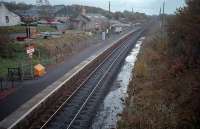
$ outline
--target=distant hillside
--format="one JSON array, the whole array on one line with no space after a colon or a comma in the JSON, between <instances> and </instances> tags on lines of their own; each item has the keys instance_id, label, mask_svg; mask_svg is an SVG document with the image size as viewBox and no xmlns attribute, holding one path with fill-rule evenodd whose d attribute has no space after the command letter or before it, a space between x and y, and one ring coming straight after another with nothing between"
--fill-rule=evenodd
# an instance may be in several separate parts
<instances>
[{"instance_id":1,"label":"distant hillside","mask_svg":"<svg viewBox=\"0 0 200 129\"><path fill-rule=\"evenodd\" d=\"M11 11L20 10L27 10L33 7L33 5L28 4L30 5L23 3L9 2L3 2L7 8ZM0 3L1 3L1 2L0 1Z\"/></svg>"},{"instance_id":2,"label":"distant hillside","mask_svg":"<svg viewBox=\"0 0 200 129\"><path fill-rule=\"evenodd\" d=\"M109 18L113 18L118 20L119 19L123 18L129 20L127 21L132 21L140 19L144 19L147 18L145 14L143 13L139 13L137 12L133 13L128 11L118 12L113 12L109 13L109 11L101 8L88 6L84 6L84 9L85 7L87 13L98 13L103 15ZM51 9L51 12L54 12L55 16L59 15L60 16L69 16L74 17L78 16L81 12L83 7L82 5L56 5L52 6L49 6L45 8ZM36 8L40 10L44 9L45 7L46 6L37 7L39 6L24 4L26 3L5 2L4 2L4 3L9 10L14 11L19 10L17 11L24 10L22 11L27 10L32 8Z\"/></svg>"}]
</instances>

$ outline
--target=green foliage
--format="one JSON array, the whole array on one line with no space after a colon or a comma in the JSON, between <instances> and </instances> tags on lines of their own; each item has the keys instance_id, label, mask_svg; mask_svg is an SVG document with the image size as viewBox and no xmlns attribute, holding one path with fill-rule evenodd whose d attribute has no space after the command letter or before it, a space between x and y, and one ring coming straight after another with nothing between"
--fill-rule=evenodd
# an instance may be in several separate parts
<instances>
[{"instance_id":1,"label":"green foliage","mask_svg":"<svg viewBox=\"0 0 200 129\"><path fill-rule=\"evenodd\" d=\"M55 32L56 30L56 28L48 26L37 26L37 31L40 32L45 32L46 31L51 32Z\"/></svg>"},{"instance_id":2,"label":"green foliage","mask_svg":"<svg viewBox=\"0 0 200 129\"><path fill-rule=\"evenodd\" d=\"M7 68L16 67L17 66L17 62L12 59L6 58L7 59L3 58L0 57L0 65L1 63L0 68L0 77L5 76L7 73Z\"/></svg>"},{"instance_id":3,"label":"green foliage","mask_svg":"<svg viewBox=\"0 0 200 129\"><path fill-rule=\"evenodd\" d=\"M5 38L4 40L0 40L0 65L1 63L0 68L0 76L5 76L7 73L7 68L13 67L17 67L19 62L22 60L24 60L25 56L24 45L18 43L10 42L10 40L7 40L6 42ZM0 39L4 38L3 37L4 36L0 35L1 38Z\"/></svg>"},{"instance_id":4,"label":"green foliage","mask_svg":"<svg viewBox=\"0 0 200 129\"><path fill-rule=\"evenodd\" d=\"M4 27L0 27L1 32L0 33L5 33L3 32L10 33L25 33L26 31L25 30L25 26L22 26L19 25L15 26L10 26Z\"/></svg>"},{"instance_id":5,"label":"green foliage","mask_svg":"<svg viewBox=\"0 0 200 129\"><path fill-rule=\"evenodd\" d=\"M15 33L25 33L26 31L26 26L16 25L18 26L10 26L4 27L0 27L0 33L8 33L6 34ZM56 31L56 28L55 27L45 26L37 26L37 31L39 32L43 32L47 31L52 32Z\"/></svg>"},{"instance_id":6,"label":"green foliage","mask_svg":"<svg viewBox=\"0 0 200 129\"><path fill-rule=\"evenodd\" d=\"M23 46L22 44L14 43L14 41L10 38L9 34L10 36L10 31L9 29L5 29L5 27L1 28L0 29L0 57L5 58L12 58L17 55L14 53L21 52L23 50Z\"/></svg>"},{"instance_id":7,"label":"green foliage","mask_svg":"<svg viewBox=\"0 0 200 129\"><path fill-rule=\"evenodd\" d=\"M9 33L5 30L4 32L1 28L0 30L0 57L6 58L7 57L12 57L13 55L13 51L11 47L10 48L11 45L11 41L12 43L10 36L9 38Z\"/></svg>"},{"instance_id":8,"label":"green foliage","mask_svg":"<svg viewBox=\"0 0 200 129\"><path fill-rule=\"evenodd\" d=\"M137 12L133 12L127 11L125 10L123 13L123 17L130 21L132 21L143 20L147 18L146 14Z\"/></svg>"}]
</instances>

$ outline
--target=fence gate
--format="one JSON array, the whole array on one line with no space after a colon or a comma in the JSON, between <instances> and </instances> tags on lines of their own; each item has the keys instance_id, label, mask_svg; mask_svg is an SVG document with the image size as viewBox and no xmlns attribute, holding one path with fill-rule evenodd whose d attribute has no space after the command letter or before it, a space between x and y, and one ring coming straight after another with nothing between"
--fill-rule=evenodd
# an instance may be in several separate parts
<instances>
[{"instance_id":1,"label":"fence gate","mask_svg":"<svg viewBox=\"0 0 200 129\"><path fill-rule=\"evenodd\" d=\"M21 66L21 74L22 72L21 76L22 80L29 80L34 78L33 67L33 65L24 63L22 63Z\"/></svg>"},{"instance_id":2,"label":"fence gate","mask_svg":"<svg viewBox=\"0 0 200 129\"><path fill-rule=\"evenodd\" d=\"M8 80L11 81L15 81L22 80L22 77L21 70L18 66L17 68L8 68Z\"/></svg>"}]
</instances>

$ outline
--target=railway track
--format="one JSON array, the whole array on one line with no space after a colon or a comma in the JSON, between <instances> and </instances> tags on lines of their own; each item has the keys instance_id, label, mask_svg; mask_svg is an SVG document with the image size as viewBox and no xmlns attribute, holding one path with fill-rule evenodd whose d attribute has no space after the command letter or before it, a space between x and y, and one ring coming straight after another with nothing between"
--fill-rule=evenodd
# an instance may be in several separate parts
<instances>
[{"instance_id":1,"label":"railway track","mask_svg":"<svg viewBox=\"0 0 200 129\"><path fill-rule=\"evenodd\" d=\"M50 109L52 110L51 116L47 115L48 119L43 119L47 121L41 121L41 123L35 123L30 127L32 128L49 129L85 129L89 128L92 119L95 114L95 112L98 107L100 102L105 95L109 88L107 84L111 81L114 73L116 72L119 65L126 55L128 51L132 48L133 44L138 38L140 34L142 31L138 33L137 32L135 37L131 36L130 36L124 40L110 52L107 55L103 61L94 69L93 69L91 73L87 74L85 74L85 78L75 81L80 84L79 85L76 89L68 90L69 92L64 95L68 97L65 99L58 100L59 104L54 106L54 110ZM70 91L74 91L72 92L70 94Z\"/></svg>"},{"instance_id":2,"label":"railway track","mask_svg":"<svg viewBox=\"0 0 200 129\"><path fill-rule=\"evenodd\" d=\"M37 115L31 119L32 123L27 125L25 128L36 129L81 129L88 128L90 124L92 118L95 114L96 109L102 99L105 95L109 88L107 85L111 80L119 65L127 54L129 49L131 49L135 42L139 37L143 31L138 31L140 32L135 32L129 36L122 40L109 51L100 59L95 61L93 65L88 67L86 72L79 73L80 75L72 80L70 84L72 86L62 89L63 91L59 95L55 97L54 102L49 103L44 105L52 105L44 108L39 112L36 113L41 115Z\"/></svg>"}]
</instances>

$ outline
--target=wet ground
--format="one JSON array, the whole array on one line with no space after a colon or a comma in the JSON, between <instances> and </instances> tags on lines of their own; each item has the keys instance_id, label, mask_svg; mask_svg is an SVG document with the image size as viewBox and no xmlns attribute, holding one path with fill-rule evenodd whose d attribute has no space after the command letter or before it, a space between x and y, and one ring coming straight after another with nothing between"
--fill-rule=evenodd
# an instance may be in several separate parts
<instances>
[{"instance_id":1,"label":"wet ground","mask_svg":"<svg viewBox=\"0 0 200 129\"><path fill-rule=\"evenodd\" d=\"M140 39L132 50L126 58L115 80L113 82L110 91L105 98L100 107L94 119L92 124L91 129L107 129L116 128L117 124L117 121L120 119L119 114L122 113L124 106L125 99L127 96L127 91L129 82L132 77L132 71L140 49L144 37Z\"/></svg>"}]
</instances>

